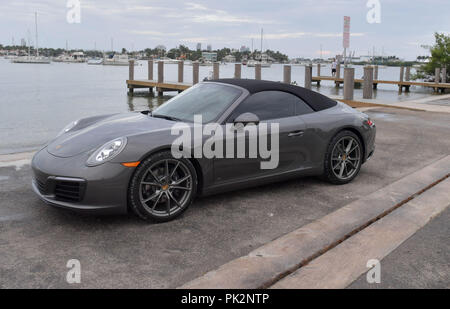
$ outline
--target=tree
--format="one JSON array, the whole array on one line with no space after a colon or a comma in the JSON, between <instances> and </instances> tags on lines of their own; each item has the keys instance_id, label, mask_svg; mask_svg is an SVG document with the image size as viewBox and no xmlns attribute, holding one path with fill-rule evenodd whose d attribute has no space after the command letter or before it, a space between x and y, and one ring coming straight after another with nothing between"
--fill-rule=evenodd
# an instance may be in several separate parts
<instances>
[{"instance_id":1,"label":"tree","mask_svg":"<svg viewBox=\"0 0 450 309\"><path fill-rule=\"evenodd\" d=\"M441 68L445 67L447 72L447 80L449 80L450 74L450 36L443 33L435 33L435 44L431 46L422 46L430 51L431 56L428 63L423 64L418 71L415 78L430 78L434 77L436 68Z\"/></svg>"}]
</instances>

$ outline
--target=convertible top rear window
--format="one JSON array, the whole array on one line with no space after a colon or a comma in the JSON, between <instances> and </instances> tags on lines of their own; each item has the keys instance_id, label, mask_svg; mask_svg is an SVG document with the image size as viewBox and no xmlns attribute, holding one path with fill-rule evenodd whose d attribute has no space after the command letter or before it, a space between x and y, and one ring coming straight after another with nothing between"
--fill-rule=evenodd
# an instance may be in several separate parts
<instances>
[{"instance_id":1,"label":"convertible top rear window","mask_svg":"<svg viewBox=\"0 0 450 309\"><path fill-rule=\"evenodd\" d=\"M288 92L299 97L311 107L314 111L318 111L330 108L336 106L337 102L321 94L305 88L293 85L277 82L260 80L244 79L220 79L213 81L228 84L239 86L248 90L251 94L263 91L277 90L280 91Z\"/></svg>"}]
</instances>

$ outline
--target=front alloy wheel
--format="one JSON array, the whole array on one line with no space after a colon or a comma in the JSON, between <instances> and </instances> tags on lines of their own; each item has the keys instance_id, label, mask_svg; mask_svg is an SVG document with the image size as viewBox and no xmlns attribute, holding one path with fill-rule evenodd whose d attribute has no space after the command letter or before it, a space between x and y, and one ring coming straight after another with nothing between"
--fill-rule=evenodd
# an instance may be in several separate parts
<instances>
[{"instance_id":1,"label":"front alloy wheel","mask_svg":"<svg viewBox=\"0 0 450 309\"><path fill-rule=\"evenodd\" d=\"M191 203L194 198L197 187L197 180L195 170L191 162L185 159L174 159L169 152L162 152L154 155L143 161L136 171L132 179L130 186L130 194L131 206L133 210L137 215L146 220L151 219L160 222L168 221L180 215Z\"/></svg>"}]
</instances>

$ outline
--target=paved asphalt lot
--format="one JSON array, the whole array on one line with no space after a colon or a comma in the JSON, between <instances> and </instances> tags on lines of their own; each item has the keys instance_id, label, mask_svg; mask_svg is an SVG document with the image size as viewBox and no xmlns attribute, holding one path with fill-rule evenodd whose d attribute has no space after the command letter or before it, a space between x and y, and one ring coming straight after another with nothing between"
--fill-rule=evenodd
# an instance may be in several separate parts
<instances>
[{"instance_id":1,"label":"paved asphalt lot","mask_svg":"<svg viewBox=\"0 0 450 309\"><path fill-rule=\"evenodd\" d=\"M384 289L388 288L415 289L421 288L450 289L450 208L448 208L401 245L385 258L380 261L381 269L380 283L368 284L365 273L349 286L349 288L380 288Z\"/></svg>"},{"instance_id":2,"label":"paved asphalt lot","mask_svg":"<svg viewBox=\"0 0 450 309\"><path fill-rule=\"evenodd\" d=\"M306 178L204 198L197 200L185 214L175 221L162 224L148 224L132 216L96 217L81 215L47 206L38 200L30 189L31 178L29 165L17 170L13 167L0 167L0 288L64 288L68 287L127 288L159 288L176 287L256 248L267 242L323 216L359 198L377 190L449 154L450 144L450 114L439 114L395 109L379 108L367 112L376 123L378 131L375 156L363 166L360 174L353 183L343 186L334 186L314 178ZM79 259L82 267L81 284L69 285L65 280L67 269L66 264L69 259ZM428 241L440 241L432 238Z\"/></svg>"}]
</instances>

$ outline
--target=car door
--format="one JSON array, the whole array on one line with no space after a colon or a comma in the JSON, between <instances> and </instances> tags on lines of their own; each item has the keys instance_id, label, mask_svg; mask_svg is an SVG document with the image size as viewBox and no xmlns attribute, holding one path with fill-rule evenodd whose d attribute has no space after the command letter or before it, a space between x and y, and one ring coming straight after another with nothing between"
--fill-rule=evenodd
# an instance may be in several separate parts
<instances>
[{"instance_id":1,"label":"car door","mask_svg":"<svg viewBox=\"0 0 450 309\"><path fill-rule=\"evenodd\" d=\"M279 136L278 134L279 145L278 149L272 149L272 138L267 138L268 148L272 155L278 157L278 164L266 164L266 168L262 168L261 161L271 161L274 163L275 157L268 159L260 159L258 146L258 158L218 158L214 159L214 178L217 183L269 175L278 173L301 167L302 162L305 150L302 146L303 135L306 128L306 125L299 114L299 109L297 105L300 99L292 94L280 91L262 91L252 95L237 106L226 122L230 124L240 115L244 113L252 113L258 116L261 124L266 123L268 127L278 123L279 129ZM223 128L224 132L228 129L224 124ZM267 169L267 166L274 166L274 168ZM248 145L248 138L245 143ZM224 137L227 138L236 138L234 137ZM259 136L260 139L265 137Z\"/></svg>"}]
</instances>

